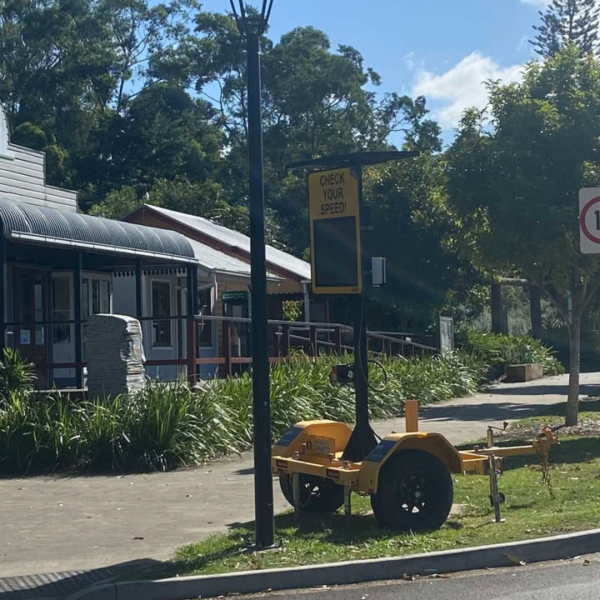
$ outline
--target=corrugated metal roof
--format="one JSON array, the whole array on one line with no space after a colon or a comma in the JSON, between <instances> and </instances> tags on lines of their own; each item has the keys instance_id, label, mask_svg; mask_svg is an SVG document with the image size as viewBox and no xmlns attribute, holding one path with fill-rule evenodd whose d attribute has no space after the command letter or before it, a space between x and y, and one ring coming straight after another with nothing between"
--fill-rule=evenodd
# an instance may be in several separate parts
<instances>
[{"instance_id":1,"label":"corrugated metal roof","mask_svg":"<svg viewBox=\"0 0 600 600\"><path fill-rule=\"evenodd\" d=\"M237 277L250 278L251 272L250 264L200 242L186 237L193 249L197 260L199 264L199 268L209 273L215 273L235 276ZM267 273L268 278L273 281L280 281L280 278L270 273Z\"/></svg>"},{"instance_id":2,"label":"corrugated metal roof","mask_svg":"<svg viewBox=\"0 0 600 600\"><path fill-rule=\"evenodd\" d=\"M194 250L186 237L176 232L139 225L50 208L44 208L0 198L0 225L3 236L10 239L18 239L26 242L75 247L91 251L154 257L187 262L196 262Z\"/></svg>"},{"instance_id":3,"label":"corrugated metal roof","mask_svg":"<svg viewBox=\"0 0 600 600\"><path fill-rule=\"evenodd\" d=\"M238 248L250 254L250 238L246 235L217 224L205 218L146 204L146 208L153 210L183 224L188 227L194 229L203 234L232 248ZM311 280L311 264L288 253L267 245L266 250L267 263L280 268L304 280Z\"/></svg>"}]
</instances>

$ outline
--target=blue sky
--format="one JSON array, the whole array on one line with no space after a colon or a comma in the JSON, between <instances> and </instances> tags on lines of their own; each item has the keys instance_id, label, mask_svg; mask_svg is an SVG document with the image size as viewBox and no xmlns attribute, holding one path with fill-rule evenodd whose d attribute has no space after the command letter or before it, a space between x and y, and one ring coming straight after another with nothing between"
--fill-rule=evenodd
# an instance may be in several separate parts
<instances>
[{"instance_id":1,"label":"blue sky","mask_svg":"<svg viewBox=\"0 0 600 600\"><path fill-rule=\"evenodd\" d=\"M448 138L463 109L472 105L485 106L485 95L482 82L490 78L511 81L517 80L524 64L533 57L531 46L527 41L533 34L532 25L539 21L538 10L546 5L548 0L275 0L271 20L270 37L277 40L279 36L297 26L312 25L328 33L334 48L339 44L352 45L364 54L366 66L374 68L383 78L382 91L394 91L413 95L424 94L435 118L439 120ZM229 0L204 0L204 9L223 12L229 8ZM249 4L259 5L258 0L249 0Z\"/></svg>"}]
</instances>

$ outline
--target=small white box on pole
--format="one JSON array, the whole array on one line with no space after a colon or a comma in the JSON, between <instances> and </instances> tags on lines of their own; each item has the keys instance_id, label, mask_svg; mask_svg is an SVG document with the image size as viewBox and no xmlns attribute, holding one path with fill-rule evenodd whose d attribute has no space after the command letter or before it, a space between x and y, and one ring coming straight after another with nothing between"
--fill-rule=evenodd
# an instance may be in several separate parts
<instances>
[{"instance_id":1,"label":"small white box on pole","mask_svg":"<svg viewBox=\"0 0 600 600\"><path fill-rule=\"evenodd\" d=\"M386 257L372 257L372 284L375 288L385 284L387 279L386 272Z\"/></svg>"}]
</instances>

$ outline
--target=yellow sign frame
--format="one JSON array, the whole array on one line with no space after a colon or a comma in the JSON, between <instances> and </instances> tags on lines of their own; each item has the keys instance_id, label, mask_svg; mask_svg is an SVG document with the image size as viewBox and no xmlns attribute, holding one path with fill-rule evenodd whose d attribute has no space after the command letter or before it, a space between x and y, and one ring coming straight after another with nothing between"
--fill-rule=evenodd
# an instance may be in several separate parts
<instances>
[{"instance_id":1,"label":"yellow sign frame","mask_svg":"<svg viewBox=\"0 0 600 600\"><path fill-rule=\"evenodd\" d=\"M361 182L359 174L350 167L311 172L308 176L311 256L311 276L313 293L320 294L356 295L363 292L362 254L361 241ZM357 286L321 286L317 284L317 258L315 244L315 223L322 220L343 219L354 216L355 222L356 266Z\"/></svg>"}]
</instances>

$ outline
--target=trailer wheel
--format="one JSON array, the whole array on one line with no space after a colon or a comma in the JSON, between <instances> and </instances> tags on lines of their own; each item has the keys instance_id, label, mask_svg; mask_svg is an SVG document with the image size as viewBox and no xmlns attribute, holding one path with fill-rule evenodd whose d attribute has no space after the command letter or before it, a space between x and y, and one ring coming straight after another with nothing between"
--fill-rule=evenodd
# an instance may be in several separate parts
<instances>
[{"instance_id":1,"label":"trailer wheel","mask_svg":"<svg viewBox=\"0 0 600 600\"><path fill-rule=\"evenodd\" d=\"M300 474L300 510L303 512L334 512L344 504L344 489L342 485L337 485L330 480L303 474ZM279 475L281 490L287 502L294 506L293 489L293 480L291 474L281 472Z\"/></svg>"},{"instance_id":2,"label":"trailer wheel","mask_svg":"<svg viewBox=\"0 0 600 600\"><path fill-rule=\"evenodd\" d=\"M379 477L378 491L370 497L375 516L381 525L396 531L425 531L439 529L446 520L451 510L453 499L453 485L451 475L446 466L433 454L418 450L401 450L393 455L382 468Z\"/></svg>"}]
</instances>

